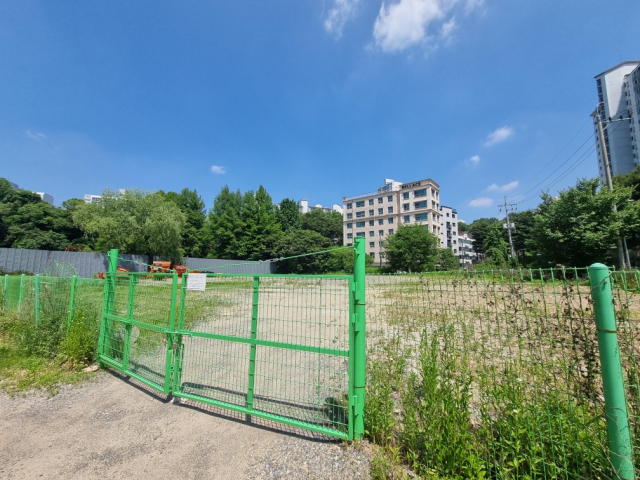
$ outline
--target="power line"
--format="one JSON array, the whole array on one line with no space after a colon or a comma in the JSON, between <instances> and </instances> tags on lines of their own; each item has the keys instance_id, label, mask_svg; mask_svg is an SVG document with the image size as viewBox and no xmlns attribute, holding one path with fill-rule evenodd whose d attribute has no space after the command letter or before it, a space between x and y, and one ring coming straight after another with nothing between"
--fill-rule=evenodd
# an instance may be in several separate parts
<instances>
[{"instance_id":1,"label":"power line","mask_svg":"<svg viewBox=\"0 0 640 480\"><path fill-rule=\"evenodd\" d=\"M594 141L594 145L585 152L572 164L557 178L543 188L543 189L548 189L562 180L573 171L588 158L591 153L595 152L596 148ZM535 194L517 202L519 204L524 203L534 198L538 197L538 193ZM621 125L617 122L611 132L612 133ZM606 125L607 129L613 122ZM582 148L583 144L578 148ZM575 153L571 156L575 155Z\"/></svg>"}]
</instances>

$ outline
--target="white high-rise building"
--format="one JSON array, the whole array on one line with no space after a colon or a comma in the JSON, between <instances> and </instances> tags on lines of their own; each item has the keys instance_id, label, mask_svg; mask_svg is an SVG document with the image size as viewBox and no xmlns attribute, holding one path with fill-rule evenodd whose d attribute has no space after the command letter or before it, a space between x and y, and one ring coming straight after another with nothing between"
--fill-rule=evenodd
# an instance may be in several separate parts
<instances>
[{"instance_id":1,"label":"white high-rise building","mask_svg":"<svg viewBox=\"0 0 640 480\"><path fill-rule=\"evenodd\" d=\"M631 171L640 164L640 153L638 149L638 135L640 131L640 125L638 118L640 111L640 61L625 61L603 72L595 77L598 95L598 104L592 114L597 150L599 176L602 183L606 182L605 166L598 131L598 120L602 121L605 145L610 164L610 169L612 176L627 173Z\"/></svg>"},{"instance_id":2,"label":"white high-rise building","mask_svg":"<svg viewBox=\"0 0 640 480\"><path fill-rule=\"evenodd\" d=\"M44 192L36 192L34 191L33 193L37 194L42 200L50 204L51 205L53 205L54 201L54 197Z\"/></svg>"},{"instance_id":3,"label":"white high-rise building","mask_svg":"<svg viewBox=\"0 0 640 480\"><path fill-rule=\"evenodd\" d=\"M443 248L450 248L455 255L458 256L458 225L457 210L451 207L441 205L439 209L440 211L440 246Z\"/></svg>"},{"instance_id":4,"label":"white high-rise building","mask_svg":"<svg viewBox=\"0 0 640 480\"><path fill-rule=\"evenodd\" d=\"M325 213L329 213L333 211L336 211L342 214L343 210L341 206L334 203L331 208L327 207L323 207L320 203L313 206L309 205L308 200L303 199L298 202L300 213L307 213L311 211L320 209L324 211Z\"/></svg>"}]
</instances>

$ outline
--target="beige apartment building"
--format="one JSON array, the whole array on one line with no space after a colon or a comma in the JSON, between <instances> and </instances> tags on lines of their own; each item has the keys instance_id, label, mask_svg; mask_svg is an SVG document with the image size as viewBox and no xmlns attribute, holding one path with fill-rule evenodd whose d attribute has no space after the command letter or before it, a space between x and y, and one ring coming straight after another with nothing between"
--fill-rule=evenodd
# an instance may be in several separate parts
<instances>
[{"instance_id":1,"label":"beige apartment building","mask_svg":"<svg viewBox=\"0 0 640 480\"><path fill-rule=\"evenodd\" d=\"M343 216L344 220L343 231L344 245L351 245L356 237L366 237L367 252L374 258L376 263L384 263L384 239L389 235L394 233L400 225L420 224L437 236L440 236L439 185L431 179L427 179L406 183L397 182L391 179L385 179L384 185L375 192L349 197L343 197Z\"/></svg>"}]
</instances>

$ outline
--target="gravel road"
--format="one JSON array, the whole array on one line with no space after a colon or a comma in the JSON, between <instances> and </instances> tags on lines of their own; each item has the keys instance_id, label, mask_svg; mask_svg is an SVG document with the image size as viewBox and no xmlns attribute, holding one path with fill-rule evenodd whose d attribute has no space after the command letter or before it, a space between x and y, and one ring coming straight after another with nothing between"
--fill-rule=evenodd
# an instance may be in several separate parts
<instances>
[{"instance_id":1,"label":"gravel road","mask_svg":"<svg viewBox=\"0 0 640 480\"><path fill-rule=\"evenodd\" d=\"M197 403L183 402L177 404L113 373L101 372L95 379L79 387L65 388L56 396L49 398L38 395L14 398L0 393L0 479L94 479L155 479L177 477L191 479L369 479L369 455L365 446L358 448L274 423L257 419L250 423L241 415Z\"/></svg>"}]
</instances>

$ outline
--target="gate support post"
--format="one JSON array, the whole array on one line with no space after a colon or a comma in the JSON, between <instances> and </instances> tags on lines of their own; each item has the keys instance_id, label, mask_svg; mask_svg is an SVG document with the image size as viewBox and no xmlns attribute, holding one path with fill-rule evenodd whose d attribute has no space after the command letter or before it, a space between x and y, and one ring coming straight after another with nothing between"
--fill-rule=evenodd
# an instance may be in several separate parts
<instances>
[{"instance_id":1,"label":"gate support post","mask_svg":"<svg viewBox=\"0 0 640 480\"><path fill-rule=\"evenodd\" d=\"M107 328L109 323L107 319L106 315L112 313L114 297L115 295L115 273L117 272L118 254L118 249L112 249L107 253L108 263L108 273L105 277L105 281L103 297L103 303L101 323L98 348L98 358L100 361L100 355L104 355L105 343L110 340L111 330Z\"/></svg>"},{"instance_id":2,"label":"gate support post","mask_svg":"<svg viewBox=\"0 0 640 480\"><path fill-rule=\"evenodd\" d=\"M36 273L34 283L34 296L35 322L36 327L38 326L40 318L40 275Z\"/></svg>"},{"instance_id":3,"label":"gate support post","mask_svg":"<svg viewBox=\"0 0 640 480\"><path fill-rule=\"evenodd\" d=\"M23 298L24 294L23 292L24 288L24 279L25 275L21 273L20 284L19 296L18 305L18 311L20 311L22 307Z\"/></svg>"},{"instance_id":4,"label":"gate support post","mask_svg":"<svg viewBox=\"0 0 640 480\"><path fill-rule=\"evenodd\" d=\"M259 302L259 277L255 276L253 284L252 312L250 357L249 368L248 389L246 407L249 411L253 411L254 396L255 374L256 352L257 347L255 341L257 338L258 314Z\"/></svg>"},{"instance_id":5,"label":"gate support post","mask_svg":"<svg viewBox=\"0 0 640 480\"><path fill-rule=\"evenodd\" d=\"M366 360L366 326L365 307L366 267L365 256L366 254L364 238L355 238L354 276L355 288L354 295L355 325L351 326L354 328L354 393L355 397L354 414L354 438L359 439L363 438L365 432L364 413L365 408Z\"/></svg>"},{"instance_id":6,"label":"gate support post","mask_svg":"<svg viewBox=\"0 0 640 480\"><path fill-rule=\"evenodd\" d=\"M71 282L70 292L68 313L67 326L68 331L72 325L75 314L75 306L76 290L78 275L73 275Z\"/></svg>"},{"instance_id":7,"label":"gate support post","mask_svg":"<svg viewBox=\"0 0 640 480\"><path fill-rule=\"evenodd\" d=\"M594 306L605 403L605 407L611 464L617 477L623 480L631 480L635 478L624 384L619 347L609 271L605 265L597 263L589 266L589 272L591 291L594 302Z\"/></svg>"}]
</instances>

